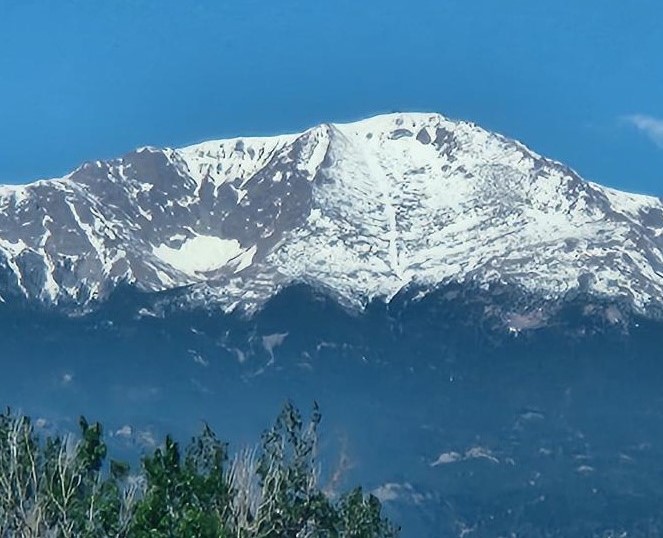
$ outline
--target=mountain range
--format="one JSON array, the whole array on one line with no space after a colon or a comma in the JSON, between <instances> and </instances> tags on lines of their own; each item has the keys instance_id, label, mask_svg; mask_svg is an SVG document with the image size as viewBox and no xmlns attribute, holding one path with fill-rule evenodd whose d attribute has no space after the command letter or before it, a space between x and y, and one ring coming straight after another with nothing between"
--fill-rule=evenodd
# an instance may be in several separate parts
<instances>
[{"instance_id":1,"label":"mountain range","mask_svg":"<svg viewBox=\"0 0 663 538\"><path fill-rule=\"evenodd\" d=\"M663 202L658 198L617 191L586 180L566 166L541 156L520 143L468 123L426 113L396 113L347 124L321 124L302 133L264 138L239 138L206 142L179 149L142 148L110 161L87 162L63 178L0 187L0 295L4 301L24 301L74 310L88 309L101 302L122 282L150 292L185 288L189 302L252 313L282 289L300 282L325 291L350 309L361 309L373 298L389 299L402 290L416 288L422 293L448 283L467 283L487 289L506 285L549 303L579 292L620 299L638 312L657 315L663 300Z\"/></svg>"},{"instance_id":2,"label":"mountain range","mask_svg":"<svg viewBox=\"0 0 663 538\"><path fill-rule=\"evenodd\" d=\"M663 532L663 363L663 202L658 198L621 192L586 180L562 164L539 155L522 144L468 123L425 113L396 113L347 124L323 124L296 135L211 141L179 149L142 148L115 160L87 162L65 177L0 188L0 402L27 412L41 434L75 431L79 414L103 422L108 443L133 463L170 433L184 440L205 421L236 448L255 442L287 398L305 410L315 399L323 412L320 447L321 479L333 488L347 489L359 483L380 498L388 515L403 526L402 538L662 536Z\"/></svg>"}]
</instances>

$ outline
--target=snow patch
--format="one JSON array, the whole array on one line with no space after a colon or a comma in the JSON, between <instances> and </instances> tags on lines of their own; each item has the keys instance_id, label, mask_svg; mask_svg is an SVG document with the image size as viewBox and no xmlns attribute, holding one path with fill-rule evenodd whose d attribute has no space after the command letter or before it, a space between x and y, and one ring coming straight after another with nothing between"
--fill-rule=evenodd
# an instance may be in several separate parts
<instances>
[{"instance_id":1,"label":"snow patch","mask_svg":"<svg viewBox=\"0 0 663 538\"><path fill-rule=\"evenodd\" d=\"M153 247L152 252L158 258L175 269L190 275L212 271L226 266L229 262L245 253L238 241L234 239L228 240L213 236L198 235L183 242L179 248L172 248L165 244Z\"/></svg>"},{"instance_id":2,"label":"snow patch","mask_svg":"<svg viewBox=\"0 0 663 538\"><path fill-rule=\"evenodd\" d=\"M237 267L234 272L237 273L247 268L252 265L254 257L257 251L257 246L255 245L248 249L242 254L238 258L239 263Z\"/></svg>"}]
</instances>

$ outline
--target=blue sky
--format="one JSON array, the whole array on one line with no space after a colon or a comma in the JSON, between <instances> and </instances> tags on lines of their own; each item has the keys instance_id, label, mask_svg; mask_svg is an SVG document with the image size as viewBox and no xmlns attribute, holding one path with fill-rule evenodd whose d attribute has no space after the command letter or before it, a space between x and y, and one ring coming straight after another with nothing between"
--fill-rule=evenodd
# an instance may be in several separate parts
<instances>
[{"instance_id":1,"label":"blue sky","mask_svg":"<svg viewBox=\"0 0 663 538\"><path fill-rule=\"evenodd\" d=\"M164 0L60 0L56 2L29 0L0 0L0 182L13 183L62 175L85 160L114 157L142 144L177 146L212 138L300 130L323 121L345 121L394 110L433 111L472 121L518 139L543 154L568 163L588 179L634 191L663 195L663 4L658 0L418 0L242 0L238 1Z\"/></svg>"}]
</instances>

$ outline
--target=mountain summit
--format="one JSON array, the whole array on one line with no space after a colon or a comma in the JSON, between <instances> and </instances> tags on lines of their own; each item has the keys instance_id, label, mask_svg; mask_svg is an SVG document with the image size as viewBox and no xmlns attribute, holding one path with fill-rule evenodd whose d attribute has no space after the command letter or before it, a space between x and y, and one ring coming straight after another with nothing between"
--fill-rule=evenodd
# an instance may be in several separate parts
<instances>
[{"instance_id":1,"label":"mountain summit","mask_svg":"<svg viewBox=\"0 0 663 538\"><path fill-rule=\"evenodd\" d=\"M347 124L323 124L302 133L264 138L239 138L206 142L179 149L142 148L114 160L88 162L63 178L39 181L26 185L0 187L0 295L3 301L25 299L52 305L88 305L103 299L122 281L149 292L188 287L190 296L204 296L225 310L258 308L281 288L297 282L325 290L348 306L360 307L372 298L389 298L410 285L427 289L454 281L489 288L492 284L509 285L552 301L577 290L628 302L642 313L663 303L663 204L660 199L616 191L582 179L568 167L538 155L520 143L470 124L427 113L396 113Z\"/></svg>"}]
</instances>

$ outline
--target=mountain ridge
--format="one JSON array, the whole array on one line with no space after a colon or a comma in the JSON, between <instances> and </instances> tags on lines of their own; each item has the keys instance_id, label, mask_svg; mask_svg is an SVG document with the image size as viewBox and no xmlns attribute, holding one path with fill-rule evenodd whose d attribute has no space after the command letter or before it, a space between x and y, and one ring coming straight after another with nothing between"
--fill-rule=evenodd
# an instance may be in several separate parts
<instances>
[{"instance_id":1,"label":"mountain ridge","mask_svg":"<svg viewBox=\"0 0 663 538\"><path fill-rule=\"evenodd\" d=\"M39 181L28 185L0 187L0 296L5 300L20 298L49 305L88 305L102 301L122 281L150 292L186 287L196 296L227 311L237 308L251 312L284 287L301 282L330 292L349 308L359 308L378 296L388 300L404 288L415 286L425 290L450 282L466 282L485 287L508 284L554 301L575 290L628 300L639 313L657 309L663 296L663 202L655 197L625 193L586 181L565 165L545 158L518 142L470 124L427 113L396 113L345 124L322 124L298 134L210 141L178 149L144 147L115 160L88 162L63 178Z\"/></svg>"}]
</instances>

